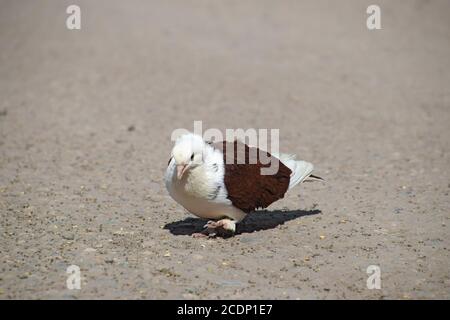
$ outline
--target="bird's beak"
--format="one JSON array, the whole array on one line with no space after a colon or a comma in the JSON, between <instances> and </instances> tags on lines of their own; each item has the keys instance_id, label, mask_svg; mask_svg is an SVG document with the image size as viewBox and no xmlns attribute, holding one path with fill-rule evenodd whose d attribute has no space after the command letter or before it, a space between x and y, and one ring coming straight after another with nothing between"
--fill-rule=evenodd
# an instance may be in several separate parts
<instances>
[{"instance_id":1,"label":"bird's beak","mask_svg":"<svg viewBox=\"0 0 450 320\"><path fill-rule=\"evenodd\" d=\"M177 176L178 180L181 180L182 177L187 168L187 164L183 165L177 165Z\"/></svg>"}]
</instances>

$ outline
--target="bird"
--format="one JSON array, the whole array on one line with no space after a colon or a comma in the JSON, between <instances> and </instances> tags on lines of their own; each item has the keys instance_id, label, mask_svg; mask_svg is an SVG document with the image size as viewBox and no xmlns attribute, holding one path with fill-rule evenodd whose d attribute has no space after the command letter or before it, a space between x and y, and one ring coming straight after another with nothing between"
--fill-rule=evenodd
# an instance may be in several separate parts
<instances>
[{"instance_id":1,"label":"bird","mask_svg":"<svg viewBox=\"0 0 450 320\"><path fill-rule=\"evenodd\" d=\"M250 212L267 207L274 202L284 197L285 193L300 183L307 180L325 180L320 177L312 174L314 168L312 164L306 161L297 160L295 155L279 153L270 153L260 148L250 146L238 140L213 142L203 140L202 136L189 132L178 137L173 146L164 178L167 191L172 198L189 212L198 217L209 220L202 231L194 233L194 237L232 236L236 230L236 224L242 221ZM262 174L262 170L269 167L272 162L278 164L278 170L272 174ZM270 164L263 160L263 156L270 160Z\"/></svg>"}]
</instances>

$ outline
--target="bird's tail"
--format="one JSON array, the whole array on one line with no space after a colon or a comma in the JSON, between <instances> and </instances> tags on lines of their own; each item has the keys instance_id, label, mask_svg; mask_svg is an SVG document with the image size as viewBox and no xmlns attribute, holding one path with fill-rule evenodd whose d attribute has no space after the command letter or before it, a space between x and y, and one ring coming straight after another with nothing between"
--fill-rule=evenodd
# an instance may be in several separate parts
<instances>
[{"instance_id":1,"label":"bird's tail","mask_svg":"<svg viewBox=\"0 0 450 320\"><path fill-rule=\"evenodd\" d=\"M311 174L314 168L313 164L308 162L295 159L295 155L285 154L280 154L279 158L283 164L287 166L292 172L289 185L289 189L304 181L315 180L324 180L317 176Z\"/></svg>"}]
</instances>

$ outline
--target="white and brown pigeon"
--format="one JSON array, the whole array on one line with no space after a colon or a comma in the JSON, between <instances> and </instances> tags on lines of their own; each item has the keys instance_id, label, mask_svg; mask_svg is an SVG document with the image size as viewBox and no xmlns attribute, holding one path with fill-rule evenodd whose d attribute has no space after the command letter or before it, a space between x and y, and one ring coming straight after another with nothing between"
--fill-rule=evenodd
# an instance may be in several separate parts
<instances>
[{"instance_id":1,"label":"white and brown pigeon","mask_svg":"<svg viewBox=\"0 0 450 320\"><path fill-rule=\"evenodd\" d=\"M238 141L230 142L220 142L213 144L204 141L201 136L191 133L178 137L172 150L165 176L166 187L171 197L188 211L196 216L209 220L201 233L196 233L192 236L209 236L219 234L227 235L235 233L236 223L241 221L248 213L260 208L265 208L274 202L284 197L285 193L296 185L308 179L322 179L311 174L313 170L313 165L305 161L295 160L295 156L286 154L272 155L265 151L245 145ZM261 154L273 161L278 161L278 170L275 174L267 175L261 175L261 168L270 167L270 163L260 161ZM241 149L245 152L245 161L238 161L238 156ZM231 151L231 162L229 155Z\"/></svg>"}]
</instances>

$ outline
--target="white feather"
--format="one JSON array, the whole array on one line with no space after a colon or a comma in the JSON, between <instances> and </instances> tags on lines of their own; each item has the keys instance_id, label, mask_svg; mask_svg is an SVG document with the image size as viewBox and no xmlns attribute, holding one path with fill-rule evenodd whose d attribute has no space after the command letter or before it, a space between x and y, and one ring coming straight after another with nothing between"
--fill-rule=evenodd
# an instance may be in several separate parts
<instances>
[{"instance_id":1,"label":"white feather","mask_svg":"<svg viewBox=\"0 0 450 320\"><path fill-rule=\"evenodd\" d=\"M273 156L277 157L278 159L292 171L288 189L291 189L298 184L304 181L312 172L314 168L313 164L305 161L300 160L296 160L296 155L293 154L273 153Z\"/></svg>"}]
</instances>

